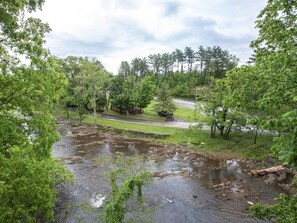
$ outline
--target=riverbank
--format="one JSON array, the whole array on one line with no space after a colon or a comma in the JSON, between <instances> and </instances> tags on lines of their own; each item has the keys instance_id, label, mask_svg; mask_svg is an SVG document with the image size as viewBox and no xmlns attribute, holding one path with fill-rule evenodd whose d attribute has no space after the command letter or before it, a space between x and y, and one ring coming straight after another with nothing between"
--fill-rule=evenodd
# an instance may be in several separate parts
<instances>
[{"instance_id":1,"label":"riverbank","mask_svg":"<svg viewBox=\"0 0 297 223\"><path fill-rule=\"evenodd\" d=\"M160 126L138 122L139 123L116 120L110 120L103 117L99 116L94 120L94 117L90 115L85 115L83 123L90 125L96 124L100 128L105 128L105 131L115 132L115 134L122 134L136 137L147 138L164 144L169 143L176 145L186 145L193 150L208 154L230 158L236 158L262 160L274 160L270 153L270 149L273 144L273 136L260 134L258 135L257 144L253 144L254 134L250 133L236 133L232 132L228 140L224 139L218 135L214 138L211 138L209 132L195 127L184 129L174 127ZM76 123L79 123L79 118L77 112L69 111L69 119ZM60 109L56 109L54 112L56 117L60 116L66 119L66 115L64 111Z\"/></svg>"}]
</instances>

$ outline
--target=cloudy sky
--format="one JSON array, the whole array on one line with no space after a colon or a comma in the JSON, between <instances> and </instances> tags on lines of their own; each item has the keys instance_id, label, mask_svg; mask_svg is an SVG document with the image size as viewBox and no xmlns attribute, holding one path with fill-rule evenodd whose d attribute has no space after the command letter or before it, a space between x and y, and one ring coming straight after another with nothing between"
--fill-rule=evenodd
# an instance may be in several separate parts
<instances>
[{"instance_id":1,"label":"cloudy sky","mask_svg":"<svg viewBox=\"0 0 297 223\"><path fill-rule=\"evenodd\" d=\"M266 0L140 0L47 0L42 10L34 14L52 27L52 33L47 35L47 46L55 56L64 57L70 55L96 57L103 63L107 70L116 73L121 61L125 60L130 61L136 57L145 57L149 54L171 52L177 48L182 49L189 46L196 50L200 46L211 46L218 45L236 55L240 58L241 62L246 62L252 52L249 48L249 42L257 37L257 31L254 27L256 18L260 11L266 4Z\"/></svg>"}]
</instances>

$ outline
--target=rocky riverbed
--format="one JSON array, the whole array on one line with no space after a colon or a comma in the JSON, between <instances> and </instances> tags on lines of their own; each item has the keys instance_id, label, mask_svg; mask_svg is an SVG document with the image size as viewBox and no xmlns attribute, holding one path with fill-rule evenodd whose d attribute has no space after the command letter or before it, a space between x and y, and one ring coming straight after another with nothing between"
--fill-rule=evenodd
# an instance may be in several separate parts
<instances>
[{"instance_id":1,"label":"rocky riverbed","mask_svg":"<svg viewBox=\"0 0 297 223\"><path fill-rule=\"evenodd\" d=\"M75 183L59 187L60 194L56 209L56 217L59 222L100 222L103 210L104 200L108 198L110 187L106 175L109 166L103 166L98 163L98 159L105 156L112 157L117 153L121 153L125 156L141 156L145 161L145 166L154 176L154 181L144 188L145 204L149 213L142 213L146 217L140 218L135 222L158 222L162 223L203 222L263 222L248 216L248 207L252 204L259 201L271 203L278 194L285 191L281 185L286 183L286 177L280 181L272 181L269 185L260 178L252 176L251 170L257 168L265 168L254 163L255 162L233 159L228 159L204 155L189 149L184 146L168 145L161 145L152 141L147 141L103 132L88 126L77 126L65 121L60 121L60 129L62 137L54 146L54 156L68 166L75 178ZM131 212L127 210L126 216L132 216Z\"/></svg>"}]
</instances>

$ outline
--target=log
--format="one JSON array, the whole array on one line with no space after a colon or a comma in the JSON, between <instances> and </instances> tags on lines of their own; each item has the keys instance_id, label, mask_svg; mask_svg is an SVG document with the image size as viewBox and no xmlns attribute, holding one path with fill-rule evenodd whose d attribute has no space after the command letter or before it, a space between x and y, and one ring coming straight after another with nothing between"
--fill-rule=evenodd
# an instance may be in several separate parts
<instances>
[{"instance_id":1,"label":"log","mask_svg":"<svg viewBox=\"0 0 297 223\"><path fill-rule=\"evenodd\" d=\"M274 166L269 168L257 170L251 170L251 174L255 176L263 176L269 174L281 172L288 172L289 170L285 167L281 165L279 166Z\"/></svg>"}]
</instances>

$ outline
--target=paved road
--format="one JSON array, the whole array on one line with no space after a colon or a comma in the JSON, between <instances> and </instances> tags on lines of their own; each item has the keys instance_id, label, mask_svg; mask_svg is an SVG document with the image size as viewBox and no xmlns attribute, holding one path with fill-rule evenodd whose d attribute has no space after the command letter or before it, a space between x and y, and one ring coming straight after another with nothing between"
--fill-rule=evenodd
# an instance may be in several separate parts
<instances>
[{"instance_id":1,"label":"paved road","mask_svg":"<svg viewBox=\"0 0 297 223\"><path fill-rule=\"evenodd\" d=\"M153 125L169 127L184 128L190 128L188 127L194 125L197 123L192 123L179 120L162 122L158 122L143 120L128 118L124 118L116 116L108 115L104 114L100 116L102 117L111 120L121 120L122 122L133 123L140 123L148 125Z\"/></svg>"},{"instance_id":2,"label":"paved road","mask_svg":"<svg viewBox=\"0 0 297 223\"><path fill-rule=\"evenodd\" d=\"M183 107L192 109L193 111L195 108L195 103L194 101L179 99L173 99L173 101L174 101L179 105Z\"/></svg>"},{"instance_id":3,"label":"paved road","mask_svg":"<svg viewBox=\"0 0 297 223\"><path fill-rule=\"evenodd\" d=\"M175 121L157 122L142 120L132 119L128 118L124 118L116 116L107 115L103 114L105 115L101 115L101 117L111 120L120 120L124 122L133 123L141 123L149 125L153 125L170 127L183 128L190 128L188 127L198 124L196 123L187 122L185 121L176 119ZM194 111L195 107L195 103L194 101L179 99L173 99L177 104L183 107L193 109ZM206 126L201 129L209 129Z\"/></svg>"}]
</instances>

